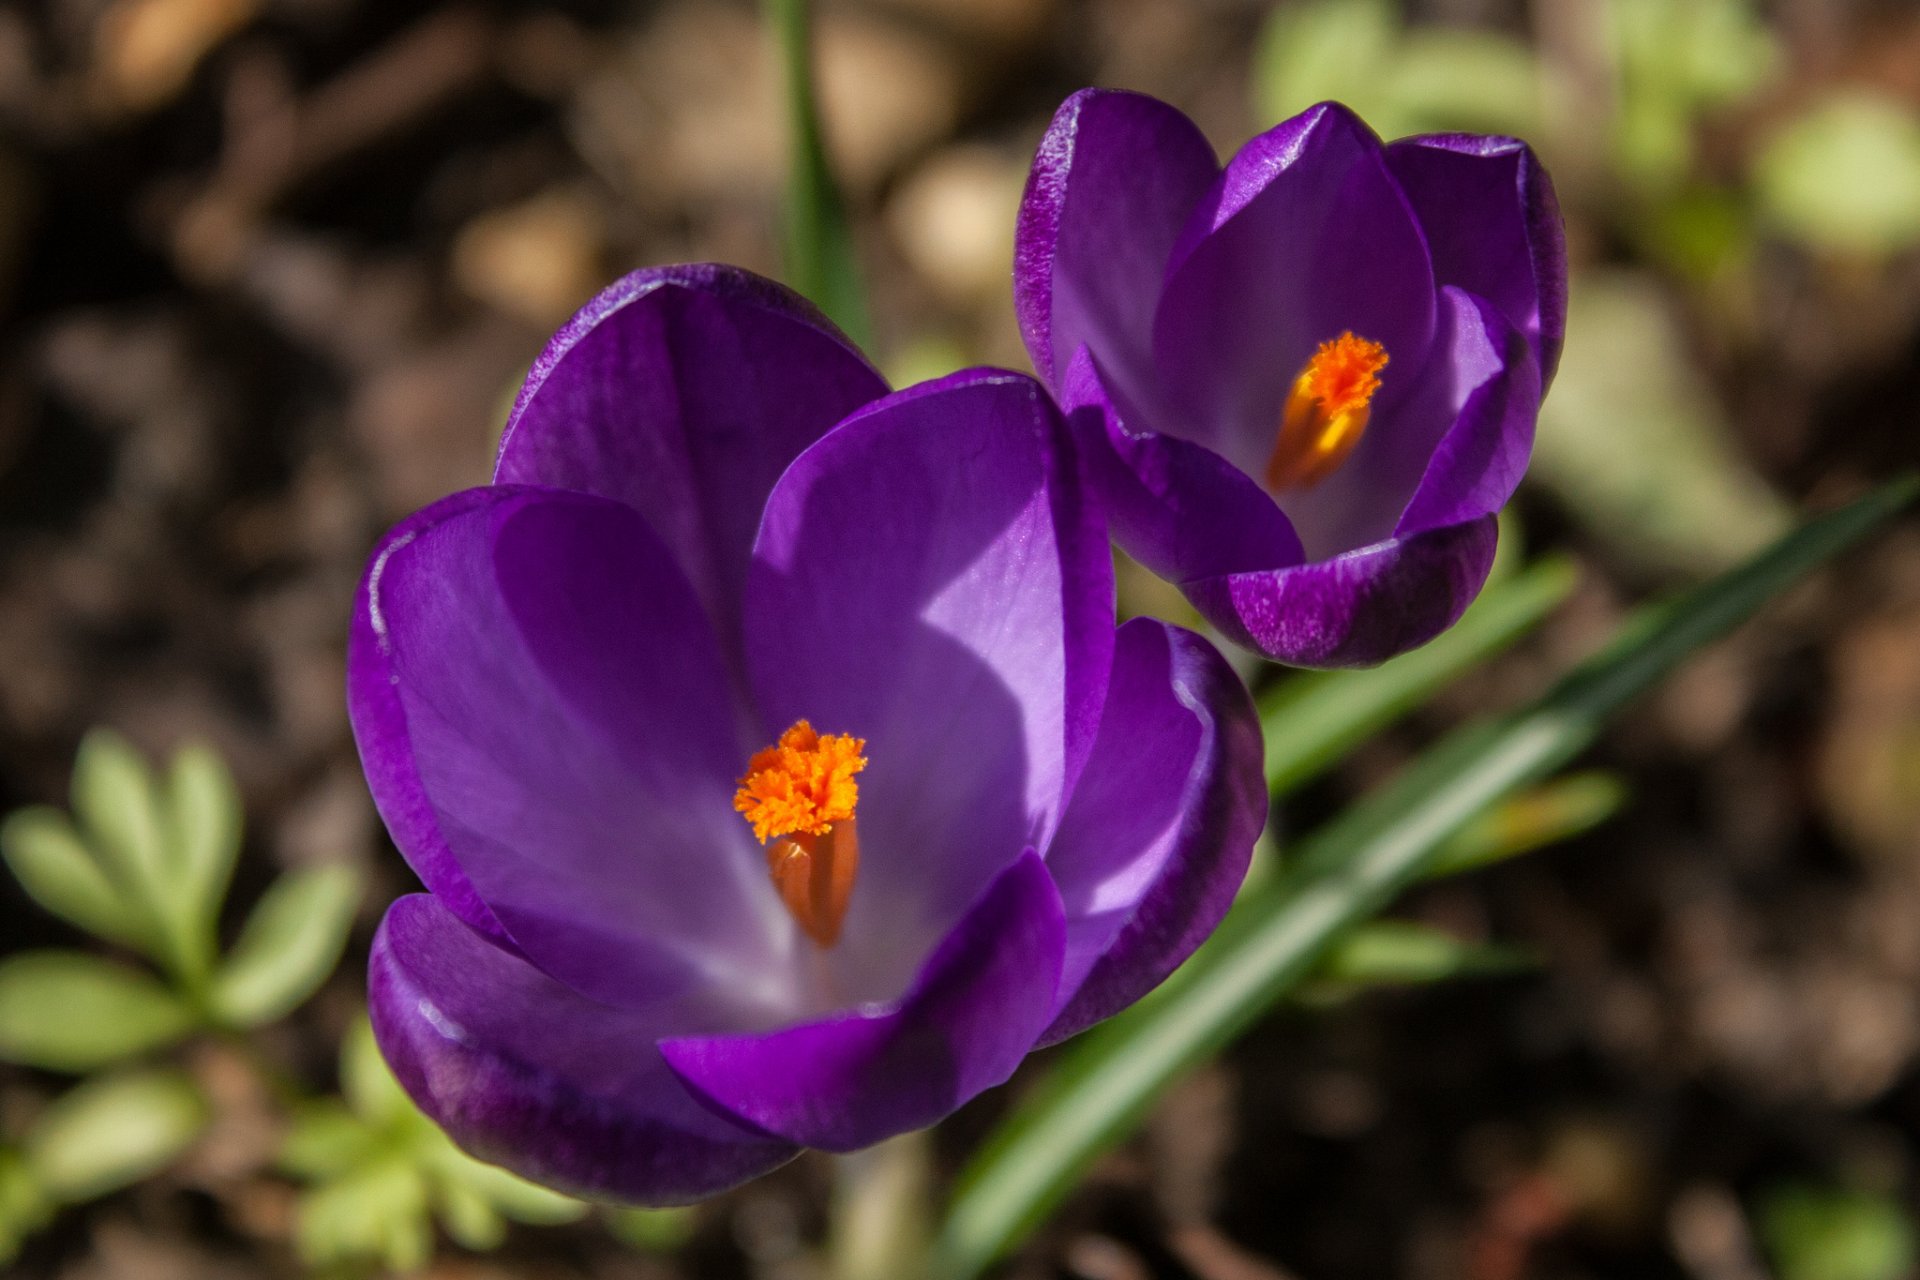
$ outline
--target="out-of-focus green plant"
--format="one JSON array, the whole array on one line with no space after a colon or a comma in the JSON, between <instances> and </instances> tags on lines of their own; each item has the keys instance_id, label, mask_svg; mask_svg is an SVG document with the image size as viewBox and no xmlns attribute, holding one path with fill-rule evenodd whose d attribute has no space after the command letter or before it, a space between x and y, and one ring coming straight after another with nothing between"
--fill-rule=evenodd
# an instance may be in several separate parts
<instances>
[{"instance_id":1,"label":"out-of-focus green plant","mask_svg":"<svg viewBox=\"0 0 1920 1280\"><path fill-rule=\"evenodd\" d=\"M1920 241L1920 118L1909 104L1862 90L1832 96L1785 122L1760 148L1755 168L1756 191L1764 219L1789 236L1836 254L1872 258L1897 252Z\"/></svg>"},{"instance_id":2,"label":"out-of-focus green plant","mask_svg":"<svg viewBox=\"0 0 1920 1280\"><path fill-rule=\"evenodd\" d=\"M649 1209L620 1207L605 1209L604 1216L607 1228L616 1239L644 1253L666 1253L681 1247L692 1238L696 1225L694 1209L687 1208Z\"/></svg>"},{"instance_id":3,"label":"out-of-focus green plant","mask_svg":"<svg viewBox=\"0 0 1920 1280\"><path fill-rule=\"evenodd\" d=\"M1920 1253L1913 1216L1902 1204L1887 1195L1829 1187L1798 1185L1779 1188L1761 1200L1759 1219L1761 1234L1781 1280L1902 1280L1911 1275Z\"/></svg>"},{"instance_id":4,"label":"out-of-focus green plant","mask_svg":"<svg viewBox=\"0 0 1920 1280\"><path fill-rule=\"evenodd\" d=\"M1369 669L1290 673L1272 682L1256 696L1265 736L1265 768L1271 792L1277 799L1301 787L1347 756L1356 747L1434 697L1460 675L1493 658L1532 631L1572 590L1577 575L1572 561L1554 556L1493 580L1455 626L1429 644Z\"/></svg>"},{"instance_id":5,"label":"out-of-focus green plant","mask_svg":"<svg viewBox=\"0 0 1920 1280\"><path fill-rule=\"evenodd\" d=\"M87 736L76 758L72 816L45 805L22 809L0 823L0 854L34 901L76 927L155 962L161 977L85 951L47 950L20 953L0 961L0 1059L56 1071L87 1072L169 1046L196 1031L234 1032L276 1020L310 997L339 961L360 895L359 876L349 867L335 865L287 872L273 884L244 922L234 947L222 958L218 946L218 923L240 845L241 813L232 777L216 753L199 746L184 747L158 777L123 738L102 729Z\"/></svg>"},{"instance_id":6,"label":"out-of-focus green plant","mask_svg":"<svg viewBox=\"0 0 1920 1280\"><path fill-rule=\"evenodd\" d=\"M1749 0L1606 0L1595 7L1605 24L1606 46L1612 57L1612 115L1606 135L1612 163L1618 175L1643 195L1670 195L1687 184L1696 164L1698 123L1704 115L1736 105L1765 86L1782 62L1775 40Z\"/></svg>"},{"instance_id":7,"label":"out-of-focus green plant","mask_svg":"<svg viewBox=\"0 0 1920 1280\"><path fill-rule=\"evenodd\" d=\"M1566 352L1557 380L1543 407L1534 458L1534 473L1634 563L1662 573L1697 576L1727 568L1781 533L1791 521L1791 510L1738 458L1722 408L1685 354L1685 342L1654 282L1643 273L1588 274L1572 293Z\"/></svg>"},{"instance_id":8,"label":"out-of-focus green plant","mask_svg":"<svg viewBox=\"0 0 1920 1280\"><path fill-rule=\"evenodd\" d=\"M1466 941L1438 928L1410 921L1382 919L1363 924L1334 941L1295 997L1310 1004L1342 999L1374 987L1433 984L1457 978L1515 973L1538 965L1533 952L1512 944Z\"/></svg>"},{"instance_id":9,"label":"out-of-focus green plant","mask_svg":"<svg viewBox=\"0 0 1920 1280\"><path fill-rule=\"evenodd\" d=\"M230 1038L283 1016L315 992L339 961L361 891L354 871L338 865L288 873L275 882L244 922L234 947L222 956L217 930L241 841L241 810L232 777L216 753L188 745L158 774L118 735L97 730L82 743L72 779L72 815L44 805L19 810L0 824L0 854L28 894L48 911L108 944L151 961L151 970L76 948L27 951L0 958L0 1060L75 1075L117 1069L203 1032ZM173 1069L119 1070L82 1083L50 1105L12 1146L0 1146L0 1259L57 1210L128 1186L173 1161L196 1141L209 1119L208 1107L191 1078Z\"/></svg>"},{"instance_id":10,"label":"out-of-focus green plant","mask_svg":"<svg viewBox=\"0 0 1920 1280\"><path fill-rule=\"evenodd\" d=\"M1569 773L1519 793L1475 819L1440 847L1427 871L1434 878L1464 873L1531 853L1586 833L1610 819L1627 800L1626 784L1615 775L1598 770Z\"/></svg>"},{"instance_id":11,"label":"out-of-focus green plant","mask_svg":"<svg viewBox=\"0 0 1920 1280\"><path fill-rule=\"evenodd\" d=\"M1321 100L1336 99L1352 107L1385 137L1454 129L1537 136L1541 119L1541 78L1537 63L1524 43L1502 33L1468 28L1407 27L1389 0L1317 0L1278 7L1263 34L1254 61L1256 91L1261 110L1270 120L1287 117Z\"/></svg>"},{"instance_id":12,"label":"out-of-focus green plant","mask_svg":"<svg viewBox=\"0 0 1920 1280\"><path fill-rule=\"evenodd\" d=\"M24 1238L45 1225L60 1208L94 1199L133 1184L173 1162L198 1140L210 1117L207 1104L195 1084L181 1072L165 1069L111 1074L81 1084L51 1103L13 1143L0 1143L0 1263L13 1257Z\"/></svg>"},{"instance_id":13,"label":"out-of-focus green plant","mask_svg":"<svg viewBox=\"0 0 1920 1280\"><path fill-rule=\"evenodd\" d=\"M861 286L850 216L829 160L814 86L810 6L807 0L764 0L763 6L781 63L787 108L789 173L786 188L786 272L790 284L813 302L862 347L870 337L865 295Z\"/></svg>"},{"instance_id":14,"label":"out-of-focus green plant","mask_svg":"<svg viewBox=\"0 0 1920 1280\"><path fill-rule=\"evenodd\" d=\"M346 1036L339 1063L343 1099L316 1100L299 1110L279 1159L284 1172L307 1184L298 1208L297 1247L303 1259L314 1266L347 1271L382 1266L402 1271L420 1268L431 1256L435 1221L459 1244L478 1251L494 1248L502 1241L507 1220L550 1225L578 1220L588 1208L581 1202L534 1185L464 1154L414 1106L382 1060L364 1017Z\"/></svg>"}]
</instances>

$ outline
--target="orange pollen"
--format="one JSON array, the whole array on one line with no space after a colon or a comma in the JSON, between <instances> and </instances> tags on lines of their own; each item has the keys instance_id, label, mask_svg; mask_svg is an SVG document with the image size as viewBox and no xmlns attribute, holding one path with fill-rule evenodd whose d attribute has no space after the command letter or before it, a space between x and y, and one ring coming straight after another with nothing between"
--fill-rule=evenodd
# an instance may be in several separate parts
<instances>
[{"instance_id":1,"label":"orange pollen","mask_svg":"<svg viewBox=\"0 0 1920 1280\"><path fill-rule=\"evenodd\" d=\"M837 940L857 871L859 854L855 818L859 789L854 777L867 765L864 740L847 735L819 735L804 718L785 731L775 745L754 754L734 798L734 806L752 826L756 838L767 845L769 875L782 900L803 930L819 945L830 948Z\"/></svg>"},{"instance_id":2,"label":"orange pollen","mask_svg":"<svg viewBox=\"0 0 1920 1280\"><path fill-rule=\"evenodd\" d=\"M1385 347L1348 331L1321 344L1296 379L1283 411L1281 426L1266 471L1267 487L1274 491L1313 487L1337 469L1358 445L1369 421L1371 399L1382 383L1379 374L1389 361Z\"/></svg>"},{"instance_id":3,"label":"orange pollen","mask_svg":"<svg viewBox=\"0 0 1920 1280\"><path fill-rule=\"evenodd\" d=\"M1387 364L1389 358L1383 346L1347 331L1338 337L1321 344L1301 375L1308 391L1329 417L1366 408L1381 383L1378 374Z\"/></svg>"}]
</instances>

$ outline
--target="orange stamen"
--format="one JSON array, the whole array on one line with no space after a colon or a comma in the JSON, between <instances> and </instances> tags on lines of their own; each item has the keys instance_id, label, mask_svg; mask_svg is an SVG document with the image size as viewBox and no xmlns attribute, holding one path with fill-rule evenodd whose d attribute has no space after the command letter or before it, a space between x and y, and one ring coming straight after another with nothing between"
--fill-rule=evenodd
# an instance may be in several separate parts
<instances>
[{"instance_id":1,"label":"orange stamen","mask_svg":"<svg viewBox=\"0 0 1920 1280\"><path fill-rule=\"evenodd\" d=\"M859 848L854 814L859 793L854 777L867 765L864 740L847 735L818 735L804 718L785 731L775 745L754 754L734 798L734 807L751 823L756 838L767 845L769 874L780 897L804 932L823 948L836 943L858 870Z\"/></svg>"},{"instance_id":2,"label":"orange stamen","mask_svg":"<svg viewBox=\"0 0 1920 1280\"><path fill-rule=\"evenodd\" d=\"M1381 384L1379 374L1389 361L1384 346L1348 332L1322 343L1295 381L1283 411L1282 422L1266 470L1266 486L1274 492L1315 486L1338 469L1359 443L1370 419L1370 401Z\"/></svg>"}]
</instances>

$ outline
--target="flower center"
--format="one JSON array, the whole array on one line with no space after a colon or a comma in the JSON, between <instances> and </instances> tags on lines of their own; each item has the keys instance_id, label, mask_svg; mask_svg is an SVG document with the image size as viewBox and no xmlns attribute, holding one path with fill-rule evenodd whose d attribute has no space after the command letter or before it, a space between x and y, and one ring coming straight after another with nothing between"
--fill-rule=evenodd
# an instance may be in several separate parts
<instances>
[{"instance_id":1,"label":"flower center","mask_svg":"<svg viewBox=\"0 0 1920 1280\"><path fill-rule=\"evenodd\" d=\"M804 718L785 731L776 744L754 754L732 802L767 849L769 875L782 900L804 932L823 948L834 946L838 938L858 868L859 855L855 816L859 788L854 778L867 764L864 740L843 734L819 735Z\"/></svg>"},{"instance_id":2,"label":"flower center","mask_svg":"<svg viewBox=\"0 0 1920 1280\"><path fill-rule=\"evenodd\" d=\"M1380 385L1379 373L1389 361L1383 345L1346 332L1321 344L1293 384L1265 476L1269 491L1314 487L1340 467L1362 438L1370 416L1370 401Z\"/></svg>"}]
</instances>

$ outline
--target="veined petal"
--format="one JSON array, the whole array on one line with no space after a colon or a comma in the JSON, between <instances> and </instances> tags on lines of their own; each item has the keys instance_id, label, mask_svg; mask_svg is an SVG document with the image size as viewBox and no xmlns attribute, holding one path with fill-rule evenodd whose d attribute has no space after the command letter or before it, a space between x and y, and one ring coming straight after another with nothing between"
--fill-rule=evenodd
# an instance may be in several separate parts
<instances>
[{"instance_id":1,"label":"veined petal","mask_svg":"<svg viewBox=\"0 0 1920 1280\"><path fill-rule=\"evenodd\" d=\"M457 918L500 945L515 950L504 928L482 900L451 848L423 784L408 732L406 711L381 633L385 623L376 617L375 594L389 556L446 521L469 517L499 500L490 489L475 489L455 494L410 516L393 529L375 549L357 592L348 645L348 703L352 728L372 798L397 848L423 882Z\"/></svg>"},{"instance_id":2,"label":"veined petal","mask_svg":"<svg viewBox=\"0 0 1920 1280\"><path fill-rule=\"evenodd\" d=\"M1015 302L1027 348L1041 377L1057 388L1076 349L1092 344L1119 379L1137 389L1152 384L1152 319L1173 245L1193 209L1220 172L1212 148L1194 124L1175 108L1142 94L1090 88L1070 96L1058 110L1037 151L1021 207L1016 237Z\"/></svg>"},{"instance_id":3,"label":"veined petal","mask_svg":"<svg viewBox=\"0 0 1920 1280\"><path fill-rule=\"evenodd\" d=\"M768 738L803 717L819 732L860 736L869 763L860 777L860 875L831 964L847 1001L893 1000L960 911L1025 847L1045 845L1092 746L1112 658L1114 597L1106 530L1087 494L1064 425L1039 385L1021 374L975 370L895 394L849 419L792 464L768 503L746 604L749 668Z\"/></svg>"},{"instance_id":4,"label":"veined petal","mask_svg":"<svg viewBox=\"0 0 1920 1280\"><path fill-rule=\"evenodd\" d=\"M536 1181L574 1194L657 1206L692 1203L765 1173L796 1155L796 1147L747 1130L694 1101L664 1061L654 1041L677 1026L671 1005L621 1009L596 1003L480 939L430 895L412 895L392 904L375 940L369 971L370 1011L381 1050L413 1100L466 1150Z\"/></svg>"},{"instance_id":5,"label":"veined petal","mask_svg":"<svg viewBox=\"0 0 1920 1280\"><path fill-rule=\"evenodd\" d=\"M1251 476L1263 474L1292 384L1320 344L1347 331L1384 346L1391 359L1372 407L1376 418L1390 412L1426 359L1435 326L1435 280L1423 233L1373 133L1344 107L1324 103L1246 143L1196 210L1176 247L1154 326L1154 351L1163 386L1165 420L1142 424L1210 446Z\"/></svg>"},{"instance_id":6,"label":"veined petal","mask_svg":"<svg viewBox=\"0 0 1920 1280\"><path fill-rule=\"evenodd\" d=\"M1156 620L1134 619L1120 627L1112 679L1096 746L1046 860L1061 892L1068 923L1060 1010L1041 1042L1055 1043L1123 1009L1159 984L1209 935L1225 914L1243 878L1267 813L1261 728L1246 689L1218 652L1203 638Z\"/></svg>"},{"instance_id":7,"label":"veined petal","mask_svg":"<svg viewBox=\"0 0 1920 1280\"><path fill-rule=\"evenodd\" d=\"M495 476L496 483L528 483L576 490L620 500L644 514L695 587L732 653L747 563L762 509L774 483L794 457L847 414L886 393L886 383L851 343L805 300L776 283L725 265L686 265L636 271L605 290L555 335L530 372L504 431Z\"/></svg>"},{"instance_id":8,"label":"veined petal","mask_svg":"<svg viewBox=\"0 0 1920 1280\"><path fill-rule=\"evenodd\" d=\"M1226 637L1275 661L1309 667L1367 667L1427 642L1452 624L1480 590L1491 567L1497 536L1497 517L1488 515L1310 563L1274 571L1233 574L1184 584L1185 595Z\"/></svg>"},{"instance_id":9,"label":"veined petal","mask_svg":"<svg viewBox=\"0 0 1920 1280\"><path fill-rule=\"evenodd\" d=\"M792 930L766 882L761 855L731 807L731 794L745 749L712 632L691 589L638 512L609 500L549 489L495 487L438 503L381 548L368 575L356 648L353 717L378 804L402 850L437 890L458 872L520 950L553 976L605 1001L620 1004L637 990L730 978L745 992L744 973L777 971L759 962L791 943Z\"/></svg>"},{"instance_id":10,"label":"veined petal","mask_svg":"<svg viewBox=\"0 0 1920 1280\"><path fill-rule=\"evenodd\" d=\"M1447 133L1402 139L1387 146L1387 159L1424 226L1438 283L1457 285L1488 299L1533 343L1544 381L1549 381L1558 362L1565 329L1567 268L1564 230L1552 182L1528 145L1514 138Z\"/></svg>"},{"instance_id":11,"label":"veined petal","mask_svg":"<svg viewBox=\"0 0 1920 1280\"><path fill-rule=\"evenodd\" d=\"M1532 343L1487 301L1450 287L1445 294L1455 313L1449 362L1456 379L1453 401L1459 404L1451 425L1433 450L1419 483L1395 528L1402 535L1498 513L1517 488L1529 461L1542 394L1541 378Z\"/></svg>"},{"instance_id":12,"label":"veined petal","mask_svg":"<svg viewBox=\"0 0 1920 1280\"><path fill-rule=\"evenodd\" d=\"M1113 537L1126 552L1156 574L1174 583L1226 573L1298 563L1304 556L1300 541L1286 515L1253 478L1207 447L1160 432L1133 429L1143 418L1118 388L1109 383L1092 351L1082 346L1069 369L1061 397L1110 520Z\"/></svg>"},{"instance_id":13,"label":"veined petal","mask_svg":"<svg viewBox=\"0 0 1920 1280\"><path fill-rule=\"evenodd\" d=\"M851 1013L762 1035L691 1037L664 1041L660 1047L668 1063L697 1094L725 1114L785 1141L832 1151L850 1151L938 1121L983 1090L1006 1081L1052 1018L1062 961L1065 927L1059 894L1042 860L1031 849L1000 873L934 951L902 1000L889 1008Z\"/></svg>"}]
</instances>

